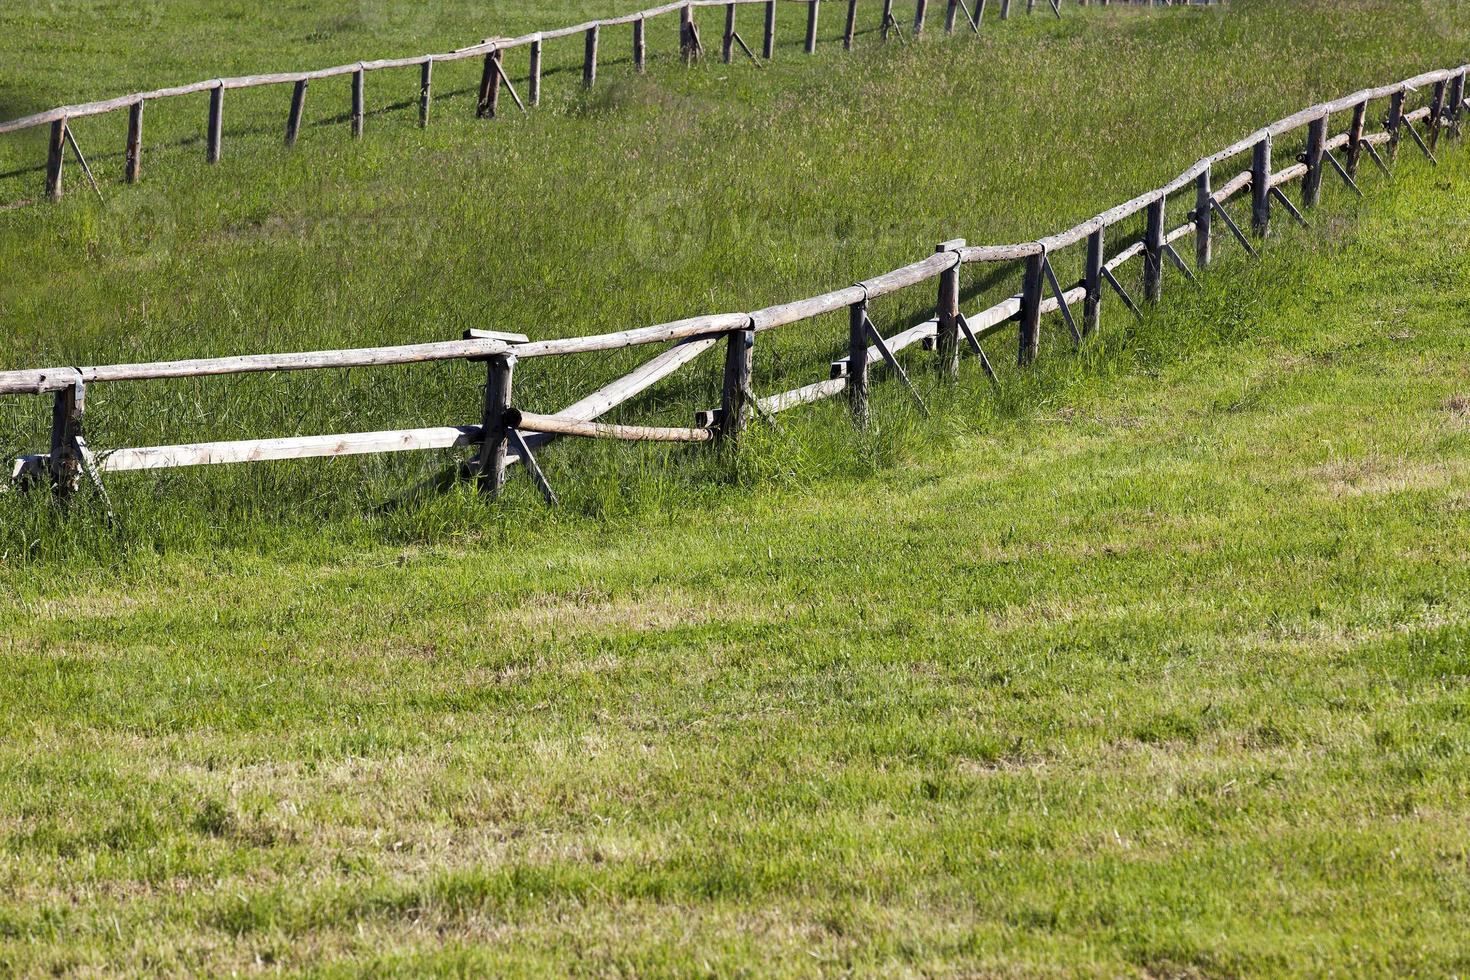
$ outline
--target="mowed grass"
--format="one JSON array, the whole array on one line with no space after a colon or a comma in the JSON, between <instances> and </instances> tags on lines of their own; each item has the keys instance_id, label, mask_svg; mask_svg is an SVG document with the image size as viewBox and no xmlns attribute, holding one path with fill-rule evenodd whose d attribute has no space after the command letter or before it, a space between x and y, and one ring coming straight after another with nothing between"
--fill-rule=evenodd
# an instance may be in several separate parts
<instances>
[{"instance_id":1,"label":"mowed grass","mask_svg":"<svg viewBox=\"0 0 1470 980\"><path fill-rule=\"evenodd\" d=\"M312 127L292 154L280 146L287 90L228 95L224 162L207 168L199 144L204 102L149 107L144 184L130 189L117 182L123 117L78 122L110 202L102 209L70 166L65 201L0 213L4 368L444 340L473 325L549 337L634 327L707 312L748 310L845 285L931 253L938 240L1017 241L1060 229L1169 178L1198 156L1310 102L1462 59L1469 28L1436 6L1365 0L1158 11L1067 7L1066 17L991 19L982 35L883 46L871 35L845 55L836 8L827 10L817 56L784 46L768 70L709 62L690 72L674 63L672 27L649 41L663 57L644 79L614 62L588 95L574 72L548 76L543 110L486 121L472 118L473 64L443 65L433 125L421 132L409 107L373 115L358 145L342 123L347 84L312 86ZM94 505L64 519L45 501L0 500L0 552L21 559L114 560L142 551L225 547L334 549L392 541L437 542L549 518L521 481L501 506L458 493L384 510L408 488L453 461L445 452L119 476L109 486L122 522L107 529ZM456 365L94 387L89 396L88 440L96 448L465 423L478 419L482 369ZM426 42L380 5L358 4L359 20L305 9L270 15L229 58L226 38L199 38L220 15L182 0L155 6L161 25L136 77L149 83L227 70L278 69L419 48ZM970 367L957 401L917 371L928 398L952 421L919 432L891 414L879 435L857 447L832 417L791 421L784 445L736 465L737 495L771 477L814 478L860 472L915 454L955 427L978 427L1030 404L1049 383L1007 374L1005 399L981 398L982 376ZM725 499L731 465L704 452L561 444L543 460L565 503L561 522L676 509L691 499ZM131 15L92 5L87 33L111 46L4 76L13 89L35 74L41 103L131 88ZM839 314L761 337L755 386L764 394L826 377L828 361L846 348L846 317ZM652 354L650 349L522 365L516 399L529 410L555 411ZM681 424L716 400L718 356L711 356L612 418ZM464 33L509 33L591 12L520 6L502 28L433 8L432 48ZM0 404L0 456L45 449L49 406L34 398ZM931 315L934 290L924 286L875 303L874 319L890 332ZM973 268L965 273L965 308L975 310L1019 288L1019 269ZM415 73L369 78L371 108L416 91ZM576 39L547 46L551 64L580 57ZM13 179L0 193L33 194L38 174ZM994 361L1013 362L1012 339L992 343ZM610 60L629 39L612 31L602 45ZM1057 256L1062 275L1075 275L1080 255ZM782 41L797 44L797 26L782 20ZM718 34L718 18L702 14L707 40ZM174 62L193 50L193 73Z\"/></svg>"},{"instance_id":2,"label":"mowed grass","mask_svg":"<svg viewBox=\"0 0 1470 980\"><path fill-rule=\"evenodd\" d=\"M1461 924L1470 912L1466 544L1470 539L1468 282L1452 257L1470 244L1470 171L1457 150L1437 172L1409 165L1357 215L1338 214L1313 237L1284 236L1264 262L1183 293L1135 331L1115 316L1088 367L1036 408L861 481L772 490L662 519L511 532L497 542L361 549L294 560L243 554L165 556L112 569L12 571L0 615L7 692L0 749L0 962L8 971L698 974L930 973L1199 975L1460 973L1470 960Z\"/></svg>"},{"instance_id":3,"label":"mowed grass","mask_svg":"<svg viewBox=\"0 0 1470 980\"><path fill-rule=\"evenodd\" d=\"M1110 302L1102 334L1074 355L1053 321L1041 366L992 394L971 362L952 391L916 370L937 418L916 420L893 384L878 387L875 434L854 437L836 403L760 428L737 458L568 445L544 454L569 506L548 516L520 477L501 505L461 492L381 514L371 509L441 461L250 467L113 481L116 527L83 501L65 521L41 500L0 502L6 546L0 589L0 972L425 974L1457 974L1470 964L1461 924L1470 912L1467 532L1470 528L1470 281L1470 169L1459 145L1432 171L1406 148L1396 183L1366 172L1362 207L1334 186L1308 234L1282 227L1259 265L1226 256L1198 291L1170 276L1166 303L1138 325ZM101 213L83 198L0 216L16 276L0 297L20 364L445 336L511 308L541 337L640 322L794 296L899 264L954 232L978 241L1027 237L1113 204L1269 117L1365 83L1463 59L1411 4L1237 4L1226 21L1206 11L1094 12L1000 36L798 64L786 78L663 71L593 114L576 101L500 131L473 125L282 155L269 141L191 189L165 164ZM367 427L476 412L473 369L95 390L93 442ZM668 187L675 202L763 202L790 223L703 224L638 259L609 244L624 201ZM834 320L762 354L761 389L820 375L843 329ZM621 369L607 362L522 373L537 408ZM767 130L725 128L756 117L834 150L800 165L800 145L750 161ZM378 228L392 195L427 230L418 251ZM703 377L627 416L676 418L709 390ZM836 248L779 247L781 228L815 236L846 213L855 223ZM12 416L18 448L39 448L45 407L25 400ZM961 134L952 169L907 164L945 129ZM882 102L887 117L823 129L827 112ZM887 326L926 314L927 292L882 310ZM417 154L432 153L473 191L427 175ZM724 160L723 185L697 169L703 140ZM967 309L1012 286L968 280ZM129 228L110 213L131 199L153 216ZM1189 59L1213 59L1210 83L1185 85ZM525 189L541 178L558 190L537 211ZM258 211L264 231L246 241L232 223ZM714 106L674 127L669 106ZM1009 58L1030 84L987 75Z\"/></svg>"}]
</instances>

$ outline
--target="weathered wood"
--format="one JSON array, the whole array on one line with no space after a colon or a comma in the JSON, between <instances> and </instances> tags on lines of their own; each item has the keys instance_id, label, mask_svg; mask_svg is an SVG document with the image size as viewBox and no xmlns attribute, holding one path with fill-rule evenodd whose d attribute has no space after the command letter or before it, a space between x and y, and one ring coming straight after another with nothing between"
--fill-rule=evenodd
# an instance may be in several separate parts
<instances>
[{"instance_id":1,"label":"weathered wood","mask_svg":"<svg viewBox=\"0 0 1470 980\"><path fill-rule=\"evenodd\" d=\"M497 496L504 487L509 424L508 417L511 410L515 356L503 353L488 360L481 429L482 438L477 465L477 481L481 491Z\"/></svg>"},{"instance_id":2,"label":"weathered wood","mask_svg":"<svg viewBox=\"0 0 1470 980\"><path fill-rule=\"evenodd\" d=\"M1305 151L1299 159L1307 168L1302 180L1301 197L1303 207L1310 208L1317 206L1320 200L1324 161L1325 146L1327 138L1328 117L1324 116L1312 121L1309 125Z\"/></svg>"},{"instance_id":3,"label":"weathered wood","mask_svg":"<svg viewBox=\"0 0 1470 980\"><path fill-rule=\"evenodd\" d=\"M849 306L849 350L846 373L849 408L854 424L861 429L865 429L869 421L869 367L867 333L867 299L865 298Z\"/></svg>"},{"instance_id":4,"label":"weathered wood","mask_svg":"<svg viewBox=\"0 0 1470 980\"><path fill-rule=\"evenodd\" d=\"M1447 92L1447 80L1440 80L1434 84L1429 109L1428 124L1428 146L1431 151L1437 148L1443 121L1443 117Z\"/></svg>"},{"instance_id":5,"label":"weathered wood","mask_svg":"<svg viewBox=\"0 0 1470 980\"><path fill-rule=\"evenodd\" d=\"M1010 14L1011 0L1000 0L1000 20L1009 20Z\"/></svg>"},{"instance_id":6,"label":"weathered wood","mask_svg":"<svg viewBox=\"0 0 1470 980\"><path fill-rule=\"evenodd\" d=\"M1213 258L1212 227L1213 210L1211 204L1213 196L1211 188L1212 176L1210 169L1205 169L1196 180L1196 193L1195 206L1191 216L1195 229L1196 266L1203 271L1211 265Z\"/></svg>"},{"instance_id":7,"label":"weathered wood","mask_svg":"<svg viewBox=\"0 0 1470 980\"><path fill-rule=\"evenodd\" d=\"M882 17L880 25L880 35L882 40L886 42L889 36L890 25L896 25L892 13L893 0L883 0L882 13Z\"/></svg>"},{"instance_id":8,"label":"weathered wood","mask_svg":"<svg viewBox=\"0 0 1470 980\"><path fill-rule=\"evenodd\" d=\"M427 59L420 65L419 124L421 128L426 127L428 123L432 101L432 87L433 59Z\"/></svg>"},{"instance_id":9,"label":"weathered wood","mask_svg":"<svg viewBox=\"0 0 1470 980\"><path fill-rule=\"evenodd\" d=\"M816 45L820 0L807 0L808 11L804 47L805 53L810 54L814 53Z\"/></svg>"},{"instance_id":10,"label":"weathered wood","mask_svg":"<svg viewBox=\"0 0 1470 980\"><path fill-rule=\"evenodd\" d=\"M540 105L542 78L542 40L538 37L530 43L528 57L528 84L527 101L532 107Z\"/></svg>"},{"instance_id":11,"label":"weathered wood","mask_svg":"<svg viewBox=\"0 0 1470 980\"><path fill-rule=\"evenodd\" d=\"M1458 138L1461 133L1461 122L1465 106L1466 71L1462 71L1451 79L1448 100L1446 120L1450 134Z\"/></svg>"},{"instance_id":12,"label":"weathered wood","mask_svg":"<svg viewBox=\"0 0 1470 980\"><path fill-rule=\"evenodd\" d=\"M218 163L221 157L222 131L223 87L216 87L210 91L206 147L206 162L210 164Z\"/></svg>"},{"instance_id":13,"label":"weathered wood","mask_svg":"<svg viewBox=\"0 0 1470 980\"><path fill-rule=\"evenodd\" d=\"M1221 217L1236 240L1247 252L1253 258L1257 258L1258 254L1256 250L1219 200L1213 198L1211 204L1217 215Z\"/></svg>"},{"instance_id":14,"label":"weathered wood","mask_svg":"<svg viewBox=\"0 0 1470 980\"><path fill-rule=\"evenodd\" d=\"M65 136L81 169L89 184L100 201L104 201L100 187L77 141L73 131L69 125L65 131Z\"/></svg>"},{"instance_id":15,"label":"weathered wood","mask_svg":"<svg viewBox=\"0 0 1470 980\"><path fill-rule=\"evenodd\" d=\"M525 466L548 506L555 508L559 506L558 498L535 457L530 445L518 429L510 428L508 432L511 445L516 453L519 461Z\"/></svg>"},{"instance_id":16,"label":"weathered wood","mask_svg":"<svg viewBox=\"0 0 1470 980\"><path fill-rule=\"evenodd\" d=\"M1082 336L1071 313L1070 303L1075 301L1073 291L1064 290L1047 255L1042 255L1043 270L1047 280L1052 288L1055 308L1061 313L1075 344L1081 346ZM1074 293L1079 299L1085 294L1085 290L1081 290Z\"/></svg>"},{"instance_id":17,"label":"weathered wood","mask_svg":"<svg viewBox=\"0 0 1470 980\"><path fill-rule=\"evenodd\" d=\"M752 316L745 314L711 314L657 325L582 337L570 337L539 341L518 345L515 352L521 358L591 353L683 339L707 333L721 333L743 328L750 323Z\"/></svg>"},{"instance_id":18,"label":"weathered wood","mask_svg":"<svg viewBox=\"0 0 1470 980\"><path fill-rule=\"evenodd\" d=\"M745 429L749 407L748 402L753 366L754 330L735 330L728 333L722 383L721 407L716 429L718 438L721 442L735 444Z\"/></svg>"},{"instance_id":19,"label":"weathered wood","mask_svg":"<svg viewBox=\"0 0 1470 980\"><path fill-rule=\"evenodd\" d=\"M693 35L694 27L693 8L687 3L680 8L680 53L686 65L691 65L696 57Z\"/></svg>"},{"instance_id":20,"label":"weathered wood","mask_svg":"<svg viewBox=\"0 0 1470 980\"><path fill-rule=\"evenodd\" d=\"M948 0L944 23L944 32L947 36L953 35L956 22L959 4L960 0Z\"/></svg>"},{"instance_id":21,"label":"weathered wood","mask_svg":"<svg viewBox=\"0 0 1470 980\"><path fill-rule=\"evenodd\" d=\"M764 10L762 51L762 58L767 61L772 60L774 55L776 18L776 5L775 0L767 0Z\"/></svg>"},{"instance_id":22,"label":"weathered wood","mask_svg":"<svg viewBox=\"0 0 1470 980\"><path fill-rule=\"evenodd\" d=\"M731 63L733 55L737 5L729 2L726 6L725 15L725 23L721 48L721 61L725 64Z\"/></svg>"},{"instance_id":23,"label":"weathered wood","mask_svg":"<svg viewBox=\"0 0 1470 980\"><path fill-rule=\"evenodd\" d=\"M1024 367L1034 362L1039 352L1041 307L1044 273L1043 267L1044 253L1039 253L1026 259L1021 296L1018 363Z\"/></svg>"},{"instance_id":24,"label":"weathered wood","mask_svg":"<svg viewBox=\"0 0 1470 980\"><path fill-rule=\"evenodd\" d=\"M922 34L927 14L927 0L916 0L913 27L913 36L917 37Z\"/></svg>"},{"instance_id":25,"label":"weathered wood","mask_svg":"<svg viewBox=\"0 0 1470 980\"><path fill-rule=\"evenodd\" d=\"M942 376L952 379L957 378L959 362L959 331L958 326L961 258L955 251L968 243L963 239L957 239L936 245L936 254L954 256L953 265L941 272L938 279L938 296L936 304L937 340L936 347L938 355L937 368Z\"/></svg>"},{"instance_id":26,"label":"weathered wood","mask_svg":"<svg viewBox=\"0 0 1470 980\"><path fill-rule=\"evenodd\" d=\"M141 178L142 131L144 102L140 100L130 107L126 141L124 174L126 182L135 185Z\"/></svg>"},{"instance_id":27,"label":"weathered wood","mask_svg":"<svg viewBox=\"0 0 1470 980\"><path fill-rule=\"evenodd\" d=\"M1281 191L1279 186L1273 185L1270 190L1271 196L1277 200L1294 220L1303 228L1310 228L1309 224L1301 213L1286 195Z\"/></svg>"},{"instance_id":28,"label":"weathered wood","mask_svg":"<svg viewBox=\"0 0 1470 980\"><path fill-rule=\"evenodd\" d=\"M286 147L292 147L296 144L303 119L304 107L308 81L304 79L296 82L293 88L285 135L285 143Z\"/></svg>"},{"instance_id":29,"label":"weathered wood","mask_svg":"<svg viewBox=\"0 0 1470 980\"><path fill-rule=\"evenodd\" d=\"M595 84L597 71L599 28L595 25L586 31L584 45L584 58L582 80L584 88L590 88Z\"/></svg>"},{"instance_id":30,"label":"weathered wood","mask_svg":"<svg viewBox=\"0 0 1470 980\"><path fill-rule=\"evenodd\" d=\"M703 428L639 426L599 423L571 418L561 415L545 415L528 413L510 407L505 416L509 429L578 437L627 441L664 442L710 442L716 435L709 429Z\"/></svg>"},{"instance_id":31,"label":"weathered wood","mask_svg":"<svg viewBox=\"0 0 1470 980\"><path fill-rule=\"evenodd\" d=\"M1269 233L1271 208L1270 201L1270 185L1272 157L1272 138L1268 132L1254 146L1252 152L1252 228L1255 235L1263 238Z\"/></svg>"},{"instance_id":32,"label":"weathered wood","mask_svg":"<svg viewBox=\"0 0 1470 980\"><path fill-rule=\"evenodd\" d=\"M173 361L82 367L49 368L0 372L0 394L41 394L55 391L72 383L78 371L86 383L149 380L284 371L331 369L422 363L489 357L509 350L511 346L499 341L476 339L384 347L194 359Z\"/></svg>"},{"instance_id":33,"label":"weathered wood","mask_svg":"<svg viewBox=\"0 0 1470 980\"><path fill-rule=\"evenodd\" d=\"M855 36L858 0L848 0L846 18L844 27L843 44L844 50L851 51L853 46Z\"/></svg>"},{"instance_id":34,"label":"weathered wood","mask_svg":"<svg viewBox=\"0 0 1470 980\"><path fill-rule=\"evenodd\" d=\"M646 22L642 17L633 22L633 54L636 73L641 74L646 73Z\"/></svg>"},{"instance_id":35,"label":"weathered wood","mask_svg":"<svg viewBox=\"0 0 1470 980\"><path fill-rule=\"evenodd\" d=\"M45 182L45 193L47 198L54 200L61 198L63 191L62 177L68 124L65 118L52 123L49 138Z\"/></svg>"},{"instance_id":36,"label":"weathered wood","mask_svg":"<svg viewBox=\"0 0 1470 980\"><path fill-rule=\"evenodd\" d=\"M911 381L902 365L897 359L893 350L865 312L864 317L868 337L889 369L906 389L915 402L922 415L927 418L931 415L922 397Z\"/></svg>"},{"instance_id":37,"label":"weathered wood","mask_svg":"<svg viewBox=\"0 0 1470 980\"><path fill-rule=\"evenodd\" d=\"M1084 337L1093 333L1099 329L1100 325L1103 280L1102 271L1104 260L1106 231L1101 228L1089 235L1084 268L1084 285L1085 293L1082 332Z\"/></svg>"},{"instance_id":38,"label":"weathered wood","mask_svg":"<svg viewBox=\"0 0 1470 980\"><path fill-rule=\"evenodd\" d=\"M1157 302L1162 298L1165 198L1160 198L1149 205L1146 214L1146 227L1144 241L1143 297L1146 302Z\"/></svg>"},{"instance_id":39,"label":"weathered wood","mask_svg":"<svg viewBox=\"0 0 1470 980\"><path fill-rule=\"evenodd\" d=\"M86 388L82 380L77 376L70 384L55 393L53 405L49 467L53 492L60 499L67 499L78 490L82 466L77 441L81 437Z\"/></svg>"},{"instance_id":40,"label":"weathered wood","mask_svg":"<svg viewBox=\"0 0 1470 980\"><path fill-rule=\"evenodd\" d=\"M498 112L500 84L500 64L503 58L503 52L496 48L485 55L477 98L476 113L477 118L494 118Z\"/></svg>"},{"instance_id":41,"label":"weathered wood","mask_svg":"<svg viewBox=\"0 0 1470 980\"><path fill-rule=\"evenodd\" d=\"M1348 176L1355 180L1358 176L1363 146L1362 142L1366 125L1368 103L1364 101L1359 103L1354 107L1352 119L1349 127L1346 154L1346 172Z\"/></svg>"},{"instance_id":42,"label":"weathered wood","mask_svg":"<svg viewBox=\"0 0 1470 980\"><path fill-rule=\"evenodd\" d=\"M1384 125L1389 137L1386 148L1386 155L1390 163L1396 162L1401 135L1401 128L1403 124L1405 94L1402 89L1391 94L1388 113Z\"/></svg>"},{"instance_id":43,"label":"weathered wood","mask_svg":"<svg viewBox=\"0 0 1470 980\"><path fill-rule=\"evenodd\" d=\"M479 441L481 426L453 426L376 432L245 440L120 449L97 456L97 470L103 473L152 470L207 465L218 465L452 448L473 445Z\"/></svg>"},{"instance_id":44,"label":"weathered wood","mask_svg":"<svg viewBox=\"0 0 1470 980\"><path fill-rule=\"evenodd\" d=\"M354 139L360 139L364 133L365 111L365 71L359 70L351 75L351 134Z\"/></svg>"},{"instance_id":45,"label":"weathered wood","mask_svg":"<svg viewBox=\"0 0 1470 980\"><path fill-rule=\"evenodd\" d=\"M1330 151L1324 154L1327 161L1336 172L1348 188L1360 199L1364 196L1361 190L1355 181L1348 173L1344 166L1339 163Z\"/></svg>"}]
</instances>

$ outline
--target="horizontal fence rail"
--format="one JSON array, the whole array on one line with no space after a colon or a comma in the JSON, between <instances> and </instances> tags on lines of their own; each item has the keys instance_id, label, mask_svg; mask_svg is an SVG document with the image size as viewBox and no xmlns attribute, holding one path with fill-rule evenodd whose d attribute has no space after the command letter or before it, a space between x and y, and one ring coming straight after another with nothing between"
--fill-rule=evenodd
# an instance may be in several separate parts
<instances>
[{"instance_id":1,"label":"horizontal fence rail","mask_svg":"<svg viewBox=\"0 0 1470 980\"><path fill-rule=\"evenodd\" d=\"M63 170L68 148L98 195L100 190L70 124L75 120L127 109L128 117L123 178L130 184L140 181L142 170L144 108L149 102L208 93L205 150L207 163L221 161L225 92L277 85L293 85L285 129L285 145L294 147L299 137L310 82L349 75L351 79L349 119L353 138L362 138L366 111L366 74L395 69L417 69L421 81L417 108L420 127L428 124L433 100L433 71L436 64L472 59L484 60L475 107L477 117L494 118L498 113L501 90L507 92L521 111L540 103L544 43L577 35L583 38L582 86L591 88L597 79L599 38L604 29L632 25L634 70L642 74L647 64L646 23L658 16L680 14L679 53L690 65L705 55L695 14L699 8L722 7L725 14L721 50L722 62L732 62L736 45L756 65L775 56L776 0L682 0L628 14L515 37L493 37L449 52L353 62L314 70L216 78L149 90L86 103L58 107L0 123L0 135L48 125L51 129L44 172L44 197L54 201L63 195ZM955 32L958 13L963 12L967 27L978 34L987 9L987 0L947 0L943 29L947 35ZM761 53L758 57L737 30L737 7L757 4L764 8ZM529 48L527 90L524 101L504 67L504 52L523 47ZM807 7L805 53L814 53L821 0L778 0ZM893 0L883 0L881 22L875 29L883 41L904 29L893 14ZM847 0L843 48L850 51L855 37L858 0ZM928 16L928 0L915 0L914 16L908 27L911 36L923 34ZM998 19L1011 17L1012 0L999 0ZM1044 0L1046 8L1060 18L1061 0ZM1036 0L1026 0L1026 14L1036 11Z\"/></svg>"},{"instance_id":2,"label":"horizontal fence rail","mask_svg":"<svg viewBox=\"0 0 1470 980\"><path fill-rule=\"evenodd\" d=\"M927 410L898 354L919 344L936 352L940 376L955 378L963 349L971 350L992 383L997 379L981 341L1016 324L1018 364L1029 365L1038 355L1042 316L1058 313L1078 346L1100 327L1105 297L1113 293L1132 314L1159 300L1169 268L1192 280L1212 263L1215 240L1230 238L1253 257L1281 211L1299 224L1319 201L1324 180L1334 180L1361 197L1359 179L1366 160L1387 176L1407 139L1432 163L1443 136L1459 138L1465 111L1467 66L1427 73L1301 110L1197 161L1172 181L1059 233L1006 245L969 245L963 238L940 243L931 255L850 286L749 312L720 313L592 336L537 340L515 333L470 330L459 340L392 347L0 372L0 394L53 396L51 451L15 461L12 486L48 485L63 500L78 491L85 476L101 491L103 474L133 470L473 446L474 454L457 473L498 494L512 465L522 463L549 503L557 500L533 452L562 436L612 440L735 444L751 421L845 393L855 424L866 426L871 369L881 365ZM95 383L448 361L483 361L487 370L482 415L478 425L93 451L82 436L86 391ZM845 309L848 314L847 356L830 364L828 377L793 390L760 396L754 389L753 352L759 333ZM514 404L515 365L526 359L594 353L653 344L672 345L635 369L553 414L535 414ZM695 425L682 428L600 423L596 420L682 369L716 345L724 345L720 406L695 413ZM964 264L1022 263L1021 290L981 311L962 311L958 276ZM870 301L925 283L937 287L934 318L885 337L868 314ZM1078 245L1086 250L1082 280L1062 283L1051 262L1056 253ZM1114 273L1135 258L1142 261L1142 297L1131 296ZM1305 130L1304 147L1291 163L1278 168L1276 151L1282 137ZM1110 244L1109 234L1121 223L1143 216L1144 234ZM1184 222L1169 228L1166 204L1181 195L1190 209ZM1249 219L1238 224L1226 204L1249 194ZM1174 248L1186 237L1194 240L1194 268ZM1386 102L1385 114L1368 131L1372 106ZM1333 115L1349 120L1345 132L1329 134ZM1300 183L1296 203L1282 189Z\"/></svg>"}]
</instances>

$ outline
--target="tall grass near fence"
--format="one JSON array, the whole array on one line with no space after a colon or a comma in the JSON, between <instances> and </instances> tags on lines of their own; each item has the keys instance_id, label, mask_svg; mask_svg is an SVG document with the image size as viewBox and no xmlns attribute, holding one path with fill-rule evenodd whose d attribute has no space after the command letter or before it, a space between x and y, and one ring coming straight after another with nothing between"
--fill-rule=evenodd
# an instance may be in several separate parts
<instances>
[{"instance_id":1,"label":"tall grass near fence","mask_svg":"<svg viewBox=\"0 0 1470 980\"><path fill-rule=\"evenodd\" d=\"M875 52L806 76L748 78L732 85L703 71L638 80L569 102L564 113L518 123L500 144L476 145L484 130L449 131L431 159L452 173L401 163L423 149L399 146L396 153L306 151L272 182L243 181L211 211L202 204L225 189L214 185L177 204L139 192L153 211L127 222L74 198L39 221L40 246L14 250L20 272L40 261L60 274L37 276L5 306L26 363L76 363L424 339L426 323L453 337L464 325L522 329L534 337L593 332L687 315L692 300L734 309L819 291L898 265L954 229L979 242L1022 237L1078 219L1177 172L1182 163L1301 104L1458 57L1464 35L1400 4L1294 5L1289 10L1244 2L1223 20L1219 10L1169 11L1167 19L1091 11L1088 25L1035 26L1036 42L1025 54L985 42ZM999 400L970 372L952 395L919 376L942 420L920 423L897 403L875 405L876 432L859 438L819 418L790 424L732 463L683 450L571 447L547 453L546 466L580 473L563 484L569 516L543 519L515 502L494 510L465 493L387 512L376 507L442 460L375 460L267 465L231 473L188 472L113 482L124 523L104 534L83 519L62 523L46 504L4 502L11 555L296 540L309 528L314 540L479 533L501 521L567 520L637 508L665 509L690 494L724 494L710 467L759 479L813 480L903 457L912 443L1005 411L1025 410L1084 362L1043 357L1046 369L1024 378L1006 369ZM479 372L412 369L324 380L284 376L273 382L158 383L156 397L93 398L94 443L105 446L210 437L389 427L476 417ZM802 381L839 351L835 321L764 343L756 369L764 390ZM547 409L632 365L627 356L524 376L517 401ZM685 425L690 404L714 401L713 370L663 388L638 414ZM916 296L874 309L884 328L930 316L933 299ZM44 443L39 418L10 414L16 452ZM1014 285L975 277L962 284L969 304ZM1101 345L1125 337L1115 317ZM1135 73L1156 80L1146 88L1126 82ZM1074 101L1071 111L1056 111L1060 92Z\"/></svg>"}]
</instances>

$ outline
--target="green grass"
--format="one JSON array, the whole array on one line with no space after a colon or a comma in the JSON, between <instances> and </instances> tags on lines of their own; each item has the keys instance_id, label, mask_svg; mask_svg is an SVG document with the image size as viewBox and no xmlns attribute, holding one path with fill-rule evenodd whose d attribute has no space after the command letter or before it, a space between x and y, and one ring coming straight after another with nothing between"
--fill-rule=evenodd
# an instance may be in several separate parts
<instances>
[{"instance_id":1,"label":"green grass","mask_svg":"<svg viewBox=\"0 0 1470 980\"><path fill-rule=\"evenodd\" d=\"M368 510L441 460L247 467L113 481L121 525L107 530L88 504L64 521L42 501L1 501L0 973L834 973L1195 975L1464 973L1470 964L1467 821L1470 373L1466 370L1470 170L1458 145L1435 171L1405 156L1394 184L1367 173L1361 207L1333 186L1310 234L1284 228L1259 265L1227 257L1198 291L1170 278L1166 303L1136 325L1112 302L1100 338L1074 356L1053 321L1038 371L1005 370L997 397L970 364L952 392L917 370L938 418L915 420L893 384L879 386L873 436L852 435L837 404L795 413L733 460L624 448L561 446L544 459L569 506L548 515L520 476L503 506L458 493L380 515ZM15 365L442 336L485 322L551 336L789 298L900 264L952 234L993 242L1058 228L1170 176L1201 153L1309 101L1458 60L1457 42L1399 4L1237 4L1229 11L1098 11L964 41L780 62L769 74L669 71L493 129L461 119L283 155L267 135L215 172L180 156L101 212L83 197L0 215L9 284L0 295ZM98 444L446 421L474 415L475 373L446 369L100 389L90 410ZM620 245L629 200L665 192L700 232L674 269ZM837 318L762 345L761 390L818 376L843 335ZM628 361L523 371L529 407L554 406ZM681 418L712 382L703 374L625 417ZM40 447L44 405L7 405L16 450ZM884 326L926 314L927 292L882 307ZM940 144L957 148L941 167L909 164Z\"/></svg>"}]
</instances>

